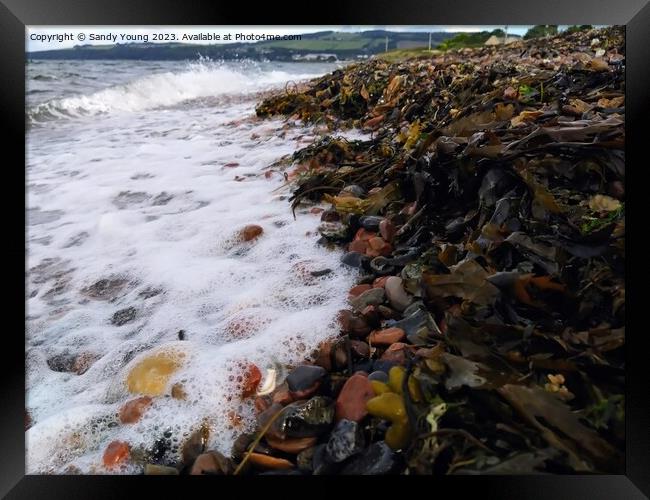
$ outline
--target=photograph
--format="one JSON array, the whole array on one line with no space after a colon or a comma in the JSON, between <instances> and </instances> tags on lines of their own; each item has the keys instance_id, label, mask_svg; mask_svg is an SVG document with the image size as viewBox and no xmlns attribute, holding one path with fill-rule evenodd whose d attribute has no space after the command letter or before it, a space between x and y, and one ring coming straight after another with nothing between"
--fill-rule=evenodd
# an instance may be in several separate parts
<instances>
[{"instance_id":1,"label":"photograph","mask_svg":"<svg viewBox=\"0 0 650 500\"><path fill-rule=\"evenodd\" d=\"M29 25L25 26L25 473L29 475L408 475L621 475L626 473L626 26L616 24L518 25Z\"/></svg>"}]
</instances>

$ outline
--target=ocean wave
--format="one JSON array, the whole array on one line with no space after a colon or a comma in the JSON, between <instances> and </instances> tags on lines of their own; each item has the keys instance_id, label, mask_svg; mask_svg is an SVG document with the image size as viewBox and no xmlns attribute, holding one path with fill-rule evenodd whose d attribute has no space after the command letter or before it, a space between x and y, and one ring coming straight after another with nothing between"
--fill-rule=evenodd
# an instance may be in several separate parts
<instances>
[{"instance_id":1,"label":"ocean wave","mask_svg":"<svg viewBox=\"0 0 650 500\"><path fill-rule=\"evenodd\" d=\"M138 78L126 84L111 87L85 95L80 95L59 99L54 99L29 108L27 112L28 123L33 125L55 119L72 118L118 112L129 113L174 106L183 102L223 95L244 94L260 91L291 80L302 80L317 76L313 74L294 74L279 70L263 71L255 64L246 64L237 69L211 61L201 60L187 65L183 71L158 73Z\"/></svg>"}]
</instances>

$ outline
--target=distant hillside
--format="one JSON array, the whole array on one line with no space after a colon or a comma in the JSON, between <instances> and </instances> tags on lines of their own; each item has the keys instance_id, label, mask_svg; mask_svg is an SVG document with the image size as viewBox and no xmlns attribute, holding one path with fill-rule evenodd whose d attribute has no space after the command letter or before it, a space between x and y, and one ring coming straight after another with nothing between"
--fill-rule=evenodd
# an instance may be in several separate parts
<instances>
[{"instance_id":1,"label":"distant hillside","mask_svg":"<svg viewBox=\"0 0 650 500\"><path fill-rule=\"evenodd\" d=\"M82 45L67 49L32 52L27 53L27 59L103 59L162 60L179 60L196 59L201 56L221 60L237 60L241 59L289 61L296 60L338 60L359 58L385 52L388 37L388 50L427 47L429 42L429 33L388 32L383 29L352 33L327 31L302 35L302 40L280 41L265 41L253 43L236 43L207 45L172 43L136 43L109 45ZM434 32L431 36L432 48L454 36L456 33Z\"/></svg>"}]
</instances>

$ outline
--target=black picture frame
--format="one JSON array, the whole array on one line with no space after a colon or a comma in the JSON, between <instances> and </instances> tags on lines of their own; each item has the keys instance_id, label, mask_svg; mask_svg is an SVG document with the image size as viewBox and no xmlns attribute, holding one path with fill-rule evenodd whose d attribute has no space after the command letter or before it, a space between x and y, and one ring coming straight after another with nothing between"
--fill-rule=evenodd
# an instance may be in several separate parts
<instances>
[{"instance_id":1,"label":"black picture frame","mask_svg":"<svg viewBox=\"0 0 650 500\"><path fill-rule=\"evenodd\" d=\"M496 1L448 0L429 1L409 0L306 3L272 2L260 3L200 1L183 3L170 0L113 0L109 2L82 0L1 0L0 5L0 55L2 62L0 77L0 116L4 123L3 150L6 159L12 153L13 161L5 160L3 174L11 176L5 187L5 226L10 226L3 245L13 260L25 259L25 208L25 172L19 168L25 157L25 25L408 25L475 24L613 24L626 26L626 153L628 164L627 199L641 211L629 210L632 220L643 218L643 171L648 169L648 155L644 151L647 138L643 125L650 113L650 3L646 0L551 0L502 0ZM648 389L647 351L641 348L647 327L628 333L626 387L626 475L570 476L492 476L432 478L399 477L354 478L353 485L364 489L391 486L399 494L416 494L414 487L436 497L475 495L479 498L573 498L605 499L624 498L646 498L650 493L650 419ZM0 471L0 495L12 498L111 498L134 491L136 482L145 481L148 494L170 493L175 489L186 490L186 481L112 476L25 476L24 401L24 345L18 332L24 325L25 295L19 283L25 284L24 266L5 264L6 305L11 323L5 321L2 361L0 423L2 467ZM642 259L640 247L632 245L633 238L639 242L643 234L633 222L626 235L627 263L627 322L643 325L644 280L642 262L638 262L635 274L630 272L633 250L637 261ZM309 494L319 491L307 481L328 483L334 495L342 478L289 478L300 485L262 485L265 494ZM257 482L239 478L219 478L223 485L244 489Z\"/></svg>"}]
</instances>

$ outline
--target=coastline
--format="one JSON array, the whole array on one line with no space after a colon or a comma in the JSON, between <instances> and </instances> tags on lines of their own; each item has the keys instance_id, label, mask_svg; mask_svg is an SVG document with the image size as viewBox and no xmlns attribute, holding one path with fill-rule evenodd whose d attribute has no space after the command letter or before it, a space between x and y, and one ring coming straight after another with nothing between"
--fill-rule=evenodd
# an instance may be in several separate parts
<instances>
[{"instance_id":1,"label":"coastline","mask_svg":"<svg viewBox=\"0 0 650 500\"><path fill-rule=\"evenodd\" d=\"M259 266L255 280L266 282L266 299L278 292L271 276L280 266L276 257L292 247L285 233L291 211L304 218L293 238L310 257L318 244L344 253L341 260L288 262L278 312L289 303L298 323L282 322L283 332L296 341L291 348L250 337L251 351L225 372L213 355L183 340L199 339L203 326L186 330L191 308L178 316L183 325L157 320L163 344L140 356L134 342L121 365L119 389L96 411L105 442L92 448L91 470L104 473L189 474L427 474L618 473L624 469L625 275L624 37L620 28L607 28L496 47L378 57L278 91L256 93L258 117L229 120L218 147L240 138L242 157L213 152L214 120L209 106L237 107L243 97L222 97L192 111L199 133L180 137L187 144L186 171L166 160L164 171L133 174L122 164L133 188L109 202L119 208L146 207L151 227L174 204L194 202L193 188L206 199L220 200L212 166L220 166L228 198L236 195L232 186L283 179L291 197L258 191L285 200L263 217L250 208L260 205L250 191L235 223L209 219L213 232L231 243L204 243L210 258L223 254L235 265ZM143 288L139 301L158 296L140 311L140 301L117 310L104 300L104 276L98 269L83 280L103 278L85 289L64 280L55 293L93 295L98 321L108 320L126 340L132 325L164 304L163 294L146 289L147 279L126 284L129 294ZM84 352L74 359L59 356L30 360L63 378L88 372L94 377L111 363ZM173 436L180 443L167 446L165 439L132 435L152 422L187 430L187 420L158 410L170 402L181 411L196 410L190 430ZM249 289L233 307L232 335L251 326L234 314L238 307L250 307L251 319L261 322L259 298ZM328 295L318 286L351 271L359 275L346 297ZM175 349L192 358L193 374L203 387L188 397ZM107 243L127 230L118 213L99 227ZM228 385L228 412L201 390ZM307 355L323 336L326 321L346 300L348 304L326 328L339 334ZM82 447L79 436L64 429L61 452ZM219 433L224 425L238 438L229 454ZM296 303L296 287L309 286L315 302ZM180 193L189 172L206 180ZM317 318L313 303L338 304ZM273 147L290 155L269 165ZM359 140L340 135L345 131L371 134ZM270 359L266 350L282 351L283 363ZM216 271L212 259L196 278ZM187 219L179 227L202 225L199 218ZM136 397L126 402L123 380ZM167 150L155 148L148 146L163 162ZM173 111L184 116L190 113L180 105ZM163 185L179 192L156 192ZM266 240L275 234L276 251ZM54 277L75 271L66 267ZM64 473L81 473L74 465ZM149 359L154 375L145 373ZM201 210L200 200L188 208ZM190 160L197 152L205 161Z\"/></svg>"},{"instance_id":2,"label":"coastline","mask_svg":"<svg viewBox=\"0 0 650 500\"><path fill-rule=\"evenodd\" d=\"M520 43L504 48L465 49L433 57L390 63L377 59L345 68L314 81L308 90L280 94L263 101L257 108L258 117L281 115L331 127L355 127L374 133L370 141L352 142L330 138L292 155L298 176L292 208L323 200L332 204L321 216L322 243L347 249L341 263L360 270L358 284L349 291L350 309L340 312L341 337L325 344L268 394L268 382L255 400L259 429L236 440L231 459L212 451L199 455L191 473L334 474L401 474L621 473L624 453L624 272L624 85L624 43L620 29L613 28ZM598 273L589 268L599 261Z\"/></svg>"}]
</instances>

